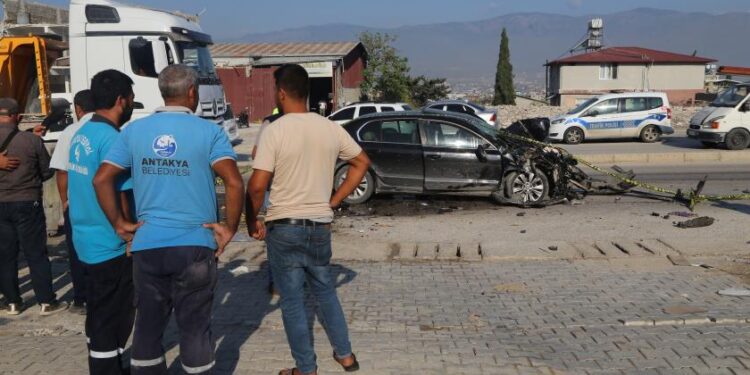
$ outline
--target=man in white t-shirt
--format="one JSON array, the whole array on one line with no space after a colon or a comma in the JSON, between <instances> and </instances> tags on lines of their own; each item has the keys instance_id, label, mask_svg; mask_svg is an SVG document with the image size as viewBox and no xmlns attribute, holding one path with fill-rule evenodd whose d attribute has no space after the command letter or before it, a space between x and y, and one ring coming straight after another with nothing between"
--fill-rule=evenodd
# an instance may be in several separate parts
<instances>
[{"instance_id":1,"label":"man in white t-shirt","mask_svg":"<svg viewBox=\"0 0 750 375\"><path fill-rule=\"evenodd\" d=\"M69 310L74 313L86 315L86 274L84 265L79 259L72 240L72 227L70 223L68 211L68 165L70 146L73 137L82 126L91 119L94 113L94 106L93 97L90 90L86 89L78 92L74 98L75 115L79 121L65 128L58 140L50 162L50 168L56 170L56 181L64 211L64 229L66 237L66 243L69 250L69 258L73 288L73 304Z\"/></svg>"}]
</instances>

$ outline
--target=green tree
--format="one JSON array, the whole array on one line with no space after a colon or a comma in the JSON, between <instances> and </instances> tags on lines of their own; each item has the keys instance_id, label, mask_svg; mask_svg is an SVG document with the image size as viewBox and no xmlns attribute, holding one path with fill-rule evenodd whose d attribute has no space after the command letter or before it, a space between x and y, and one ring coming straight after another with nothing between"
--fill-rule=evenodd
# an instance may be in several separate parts
<instances>
[{"instance_id":1,"label":"green tree","mask_svg":"<svg viewBox=\"0 0 750 375\"><path fill-rule=\"evenodd\" d=\"M389 102L410 101L410 82L408 60L398 55L397 51L391 44L396 41L396 37L388 34L364 32L358 36L368 53L367 67L364 72L364 80L361 86L361 94L362 100L384 101Z\"/></svg>"},{"instance_id":2,"label":"green tree","mask_svg":"<svg viewBox=\"0 0 750 375\"><path fill-rule=\"evenodd\" d=\"M413 77L410 81L411 103L419 107L424 106L428 101L433 100L442 99L446 97L451 91L444 78L428 78L424 76Z\"/></svg>"},{"instance_id":3,"label":"green tree","mask_svg":"<svg viewBox=\"0 0 750 375\"><path fill-rule=\"evenodd\" d=\"M493 105L515 105L515 91L513 81L513 68L510 59L510 52L508 36L505 28L503 28L501 38L499 57L495 81Z\"/></svg>"}]
</instances>

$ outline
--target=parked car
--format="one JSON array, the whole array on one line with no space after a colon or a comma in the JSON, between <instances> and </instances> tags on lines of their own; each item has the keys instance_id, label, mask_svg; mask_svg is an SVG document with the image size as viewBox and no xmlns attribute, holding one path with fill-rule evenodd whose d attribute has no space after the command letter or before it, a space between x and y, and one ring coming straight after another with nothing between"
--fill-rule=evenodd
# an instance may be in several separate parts
<instances>
[{"instance_id":1,"label":"parked car","mask_svg":"<svg viewBox=\"0 0 750 375\"><path fill-rule=\"evenodd\" d=\"M711 104L694 115L691 120L687 133L690 138L700 140L706 147L714 147L723 142L729 150L741 150L750 147L750 84L739 84L731 87L719 94Z\"/></svg>"},{"instance_id":2,"label":"parked car","mask_svg":"<svg viewBox=\"0 0 750 375\"><path fill-rule=\"evenodd\" d=\"M232 145L237 145L243 142L239 135L237 121L231 109L231 105L227 103L227 108L225 112L224 117L223 128Z\"/></svg>"},{"instance_id":3,"label":"parked car","mask_svg":"<svg viewBox=\"0 0 750 375\"><path fill-rule=\"evenodd\" d=\"M468 114L469 115L473 115L482 119L488 124L493 127L497 126L497 110L489 110L478 104L467 101L457 100L442 100L440 101L430 102L424 107L431 109L445 111Z\"/></svg>"},{"instance_id":4,"label":"parked car","mask_svg":"<svg viewBox=\"0 0 750 375\"><path fill-rule=\"evenodd\" d=\"M587 100L566 114L551 119L550 140L562 141L568 144L578 144L585 140L596 139L637 138L644 142L649 143L660 141L663 135L673 134L674 130L671 124L672 110L666 94L655 92L635 92L631 93L609 94Z\"/></svg>"},{"instance_id":5,"label":"parked car","mask_svg":"<svg viewBox=\"0 0 750 375\"><path fill-rule=\"evenodd\" d=\"M374 114L358 118L344 125L344 129L358 142L371 159L371 167L360 185L345 201L351 204L364 203L377 193L402 193L423 194L467 192L484 192L501 202L511 201L526 204L541 203L549 194L563 173L542 167L546 161L528 162L524 158L533 153L527 149L514 145L504 130L499 132L481 119L465 114L425 109L420 111L394 112ZM337 165L334 182L337 187L345 180L349 166L341 160ZM540 147L539 152L552 152Z\"/></svg>"},{"instance_id":6,"label":"parked car","mask_svg":"<svg viewBox=\"0 0 750 375\"><path fill-rule=\"evenodd\" d=\"M368 114L384 112L405 111L413 110L411 106L405 103L376 103L368 102L366 103L354 103L346 106L328 116L329 119L340 125L342 125L352 120Z\"/></svg>"}]
</instances>

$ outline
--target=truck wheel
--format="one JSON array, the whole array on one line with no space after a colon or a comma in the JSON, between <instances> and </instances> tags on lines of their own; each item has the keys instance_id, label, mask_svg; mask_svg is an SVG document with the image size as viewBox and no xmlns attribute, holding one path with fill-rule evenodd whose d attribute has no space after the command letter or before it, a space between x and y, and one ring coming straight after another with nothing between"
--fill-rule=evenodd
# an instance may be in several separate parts
<instances>
[{"instance_id":1,"label":"truck wheel","mask_svg":"<svg viewBox=\"0 0 750 375\"><path fill-rule=\"evenodd\" d=\"M750 134L747 130L741 129L734 129L727 134L725 140L726 145L727 149L732 150L743 150L750 146Z\"/></svg>"},{"instance_id":2,"label":"truck wheel","mask_svg":"<svg viewBox=\"0 0 750 375\"><path fill-rule=\"evenodd\" d=\"M653 125L649 125L642 129L640 136L640 140L645 143L651 143L658 142L661 138L662 135L660 129Z\"/></svg>"},{"instance_id":3,"label":"truck wheel","mask_svg":"<svg viewBox=\"0 0 750 375\"><path fill-rule=\"evenodd\" d=\"M374 177L370 171L368 171L360 184L344 201L349 204L361 204L366 202L374 196L375 188L375 181ZM345 166L336 173L335 180L336 189L343 183L346 178L349 166Z\"/></svg>"},{"instance_id":4,"label":"truck wheel","mask_svg":"<svg viewBox=\"0 0 750 375\"><path fill-rule=\"evenodd\" d=\"M564 134L563 139L566 144L579 144L584 140L585 136L583 132L580 128L576 127L572 127L566 130Z\"/></svg>"},{"instance_id":5,"label":"truck wheel","mask_svg":"<svg viewBox=\"0 0 750 375\"><path fill-rule=\"evenodd\" d=\"M505 177L505 193L508 200L513 203L518 204L532 204L541 202L549 195L549 183L547 177L541 170L535 168L527 172L512 172Z\"/></svg>"}]
</instances>

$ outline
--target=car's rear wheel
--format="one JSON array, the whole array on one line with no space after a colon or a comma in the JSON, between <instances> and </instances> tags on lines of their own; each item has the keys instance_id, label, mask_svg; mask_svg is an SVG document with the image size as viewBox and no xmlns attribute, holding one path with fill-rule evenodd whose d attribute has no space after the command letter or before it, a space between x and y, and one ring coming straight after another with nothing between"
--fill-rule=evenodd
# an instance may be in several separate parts
<instances>
[{"instance_id":1,"label":"car's rear wheel","mask_svg":"<svg viewBox=\"0 0 750 375\"><path fill-rule=\"evenodd\" d=\"M365 175L361 183L355 189L344 201L349 204L361 204L366 202L371 199L375 192L375 180L373 175L369 170ZM337 190L346 179L349 166L344 166L336 173L335 180L335 185Z\"/></svg>"},{"instance_id":2,"label":"car's rear wheel","mask_svg":"<svg viewBox=\"0 0 750 375\"><path fill-rule=\"evenodd\" d=\"M642 129L640 136L640 140L645 143L652 143L660 141L662 136L661 132L658 127L654 125L650 125Z\"/></svg>"},{"instance_id":3,"label":"car's rear wheel","mask_svg":"<svg viewBox=\"0 0 750 375\"><path fill-rule=\"evenodd\" d=\"M506 197L511 203L520 204L534 204L542 201L549 195L549 185L548 178L541 170L534 168L529 171L521 172L512 172L506 176L505 183L505 191Z\"/></svg>"},{"instance_id":4,"label":"car's rear wheel","mask_svg":"<svg viewBox=\"0 0 750 375\"><path fill-rule=\"evenodd\" d=\"M725 140L726 145L727 149L732 150L742 150L747 149L750 144L750 133L744 129L734 129L727 134Z\"/></svg>"},{"instance_id":5,"label":"car's rear wheel","mask_svg":"<svg viewBox=\"0 0 750 375\"><path fill-rule=\"evenodd\" d=\"M563 139L566 144L579 144L583 141L585 136L582 129L576 127L572 127L566 130L564 134Z\"/></svg>"}]
</instances>

